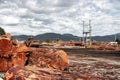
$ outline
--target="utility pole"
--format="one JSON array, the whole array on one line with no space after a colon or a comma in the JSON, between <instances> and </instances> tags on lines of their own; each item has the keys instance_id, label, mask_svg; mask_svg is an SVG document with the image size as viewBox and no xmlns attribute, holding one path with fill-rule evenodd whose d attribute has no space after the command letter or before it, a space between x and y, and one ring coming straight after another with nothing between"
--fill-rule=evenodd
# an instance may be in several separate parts
<instances>
[{"instance_id":1,"label":"utility pole","mask_svg":"<svg viewBox=\"0 0 120 80\"><path fill-rule=\"evenodd\" d=\"M116 43L117 35L117 34L115 34L115 41Z\"/></svg>"},{"instance_id":2,"label":"utility pole","mask_svg":"<svg viewBox=\"0 0 120 80\"><path fill-rule=\"evenodd\" d=\"M84 37L84 20L83 22L83 31L82 35L83 33L83 39L82 37L83 44L85 42Z\"/></svg>"},{"instance_id":3,"label":"utility pole","mask_svg":"<svg viewBox=\"0 0 120 80\"><path fill-rule=\"evenodd\" d=\"M89 20L89 31L90 43L90 47L92 43L92 38L91 40L92 34L91 36L92 29L91 24L91 20Z\"/></svg>"},{"instance_id":4,"label":"utility pole","mask_svg":"<svg viewBox=\"0 0 120 80\"><path fill-rule=\"evenodd\" d=\"M87 46L91 46L92 43L91 41L93 41L91 40L91 32L92 32L92 27L91 27L91 20L89 20L89 23L87 23L87 25L85 25L85 21L83 21L83 43L85 43ZM85 26L89 26L85 29ZM86 30L86 29L88 29Z\"/></svg>"}]
</instances>

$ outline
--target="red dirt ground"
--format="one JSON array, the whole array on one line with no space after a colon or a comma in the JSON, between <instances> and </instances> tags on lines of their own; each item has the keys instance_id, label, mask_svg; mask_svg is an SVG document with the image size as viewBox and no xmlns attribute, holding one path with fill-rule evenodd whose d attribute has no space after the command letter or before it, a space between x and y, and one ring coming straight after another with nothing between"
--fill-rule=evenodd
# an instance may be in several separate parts
<instances>
[{"instance_id":1,"label":"red dirt ground","mask_svg":"<svg viewBox=\"0 0 120 80\"><path fill-rule=\"evenodd\" d=\"M87 49L81 48L83 49L62 49L67 52L69 60L70 60L70 65L67 70L69 72L75 77L76 77L76 80L120 80L120 51L103 51L99 50Z\"/></svg>"}]
</instances>

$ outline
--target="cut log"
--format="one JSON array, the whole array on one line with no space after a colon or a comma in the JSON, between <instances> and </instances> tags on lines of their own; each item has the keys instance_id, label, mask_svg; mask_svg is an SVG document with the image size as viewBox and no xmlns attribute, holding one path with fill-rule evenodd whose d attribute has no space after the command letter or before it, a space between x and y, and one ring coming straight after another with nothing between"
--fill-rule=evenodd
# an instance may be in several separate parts
<instances>
[{"instance_id":1,"label":"cut log","mask_svg":"<svg viewBox=\"0 0 120 80\"><path fill-rule=\"evenodd\" d=\"M30 51L28 50L30 49L25 46L26 45L21 45L21 44L18 46L14 46L10 40L6 39L1 39L0 42L0 71L6 71L11 67L15 65L17 65L24 66L26 62L27 58L26 56L26 52Z\"/></svg>"},{"instance_id":2,"label":"cut log","mask_svg":"<svg viewBox=\"0 0 120 80\"><path fill-rule=\"evenodd\" d=\"M36 48L32 48L31 52L32 50L32 52L28 58L28 64L34 65L32 64L38 64L42 66L40 67L46 67L50 68L64 70L68 65L69 67L69 62L67 56L67 54L62 50L57 50L45 48L41 48L37 49Z\"/></svg>"},{"instance_id":3,"label":"cut log","mask_svg":"<svg viewBox=\"0 0 120 80\"><path fill-rule=\"evenodd\" d=\"M27 66L24 68L19 66L15 66L11 68L6 72L4 80L78 80L68 72L66 72L54 69L46 68L40 68L40 67L36 65L31 65L33 66Z\"/></svg>"}]
</instances>

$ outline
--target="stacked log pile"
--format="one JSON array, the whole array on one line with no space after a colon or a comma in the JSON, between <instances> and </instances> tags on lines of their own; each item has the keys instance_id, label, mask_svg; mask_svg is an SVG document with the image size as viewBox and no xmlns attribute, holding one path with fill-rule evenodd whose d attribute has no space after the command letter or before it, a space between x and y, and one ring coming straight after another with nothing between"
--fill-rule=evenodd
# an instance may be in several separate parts
<instances>
[{"instance_id":1,"label":"stacked log pile","mask_svg":"<svg viewBox=\"0 0 120 80\"><path fill-rule=\"evenodd\" d=\"M9 69L6 74L5 76L5 80L120 80L120 72L119 68L120 69L119 65L108 64L107 62L101 62L97 61L99 62L95 62L91 64L90 62L90 64L82 63L81 64L77 63L71 63L68 69L64 70L64 71L56 69L45 68L41 68L41 66L37 65L31 65L31 66L29 65L25 67L15 66Z\"/></svg>"},{"instance_id":2,"label":"stacked log pile","mask_svg":"<svg viewBox=\"0 0 120 80\"><path fill-rule=\"evenodd\" d=\"M27 47L23 44L21 44L13 40L11 40L9 39L10 35L7 35L8 38L1 38L0 43L0 71L7 71L5 75L5 76L4 80L111 80L119 80L120 78L118 77L112 77L111 75L107 77L107 72L104 72L104 70L108 70L105 68L111 69L115 66L111 65L109 65L106 63L100 63L102 62L91 64L81 64L75 65L77 64L70 64L69 66L69 62L67 56L67 55L63 50L59 50L47 48L33 48ZM110 50L114 50L114 48L110 47L102 47L95 45L94 44L93 48L98 49L105 50L103 49ZM117 74L119 74L118 72ZM115 75L114 73L113 75Z\"/></svg>"},{"instance_id":3,"label":"stacked log pile","mask_svg":"<svg viewBox=\"0 0 120 80\"><path fill-rule=\"evenodd\" d=\"M120 47L118 47L105 45L100 46L102 45L93 45L88 48L90 48L98 50L118 50L116 49Z\"/></svg>"},{"instance_id":4,"label":"stacked log pile","mask_svg":"<svg viewBox=\"0 0 120 80\"><path fill-rule=\"evenodd\" d=\"M0 42L0 71L6 71L11 67L15 65L17 65L24 66L27 59L26 55L27 53L28 51L29 53L29 48L28 48L24 45L19 44L18 46L14 46L10 40L6 39L1 39Z\"/></svg>"},{"instance_id":5,"label":"stacked log pile","mask_svg":"<svg viewBox=\"0 0 120 80\"><path fill-rule=\"evenodd\" d=\"M52 74L54 75L55 73L55 76L57 72L55 72L57 69L58 73L60 70L64 70L69 64L69 62L67 58L67 54L62 50L58 50L43 48L32 48L26 47L26 45L19 43L11 38L11 36L7 34L1 37L0 38L0 71L7 71L5 78L5 80L35 80L34 78L38 78L39 80L43 79L44 80L51 80L52 76L53 78ZM26 77L25 74L32 74L28 78ZM41 71L37 73L35 72L39 70ZM53 71L53 73L48 72L50 71ZM25 64L27 64L27 67L25 67ZM39 67L35 67L33 66L38 66L39 64ZM22 76L21 78L21 75L23 75L25 76ZM37 74L41 74L41 75L39 75ZM44 75L42 75L42 74L46 74ZM32 76L33 78L31 78ZM33 67L30 67L31 66ZM44 69L45 68L47 69ZM33 71L34 70L36 71ZM46 71L47 70L49 71Z\"/></svg>"},{"instance_id":6,"label":"stacked log pile","mask_svg":"<svg viewBox=\"0 0 120 80\"><path fill-rule=\"evenodd\" d=\"M64 72L65 69L69 66L69 62L67 58L67 54L62 50L57 50L46 48L30 48L31 52L27 58L28 58L27 62L27 66L23 67L19 65L20 66L14 66L8 70L5 76L5 80L57 80L61 79L74 80L71 75L71 74Z\"/></svg>"},{"instance_id":7,"label":"stacked log pile","mask_svg":"<svg viewBox=\"0 0 120 80\"><path fill-rule=\"evenodd\" d=\"M35 48L31 48L31 52L32 51L29 56L28 59L28 64L32 65L37 64L38 64L42 67L44 67L56 69L64 70L64 68L66 68L69 64L68 57L67 59L67 54L62 50L58 50L46 48L37 48L39 49Z\"/></svg>"},{"instance_id":8,"label":"stacked log pile","mask_svg":"<svg viewBox=\"0 0 120 80\"><path fill-rule=\"evenodd\" d=\"M68 72L63 71L55 69L45 68L40 68L39 66L33 65L31 66L26 66L25 68L18 66L13 67L7 71L6 75L5 76L5 80L76 80L75 76L74 78L73 75Z\"/></svg>"}]
</instances>

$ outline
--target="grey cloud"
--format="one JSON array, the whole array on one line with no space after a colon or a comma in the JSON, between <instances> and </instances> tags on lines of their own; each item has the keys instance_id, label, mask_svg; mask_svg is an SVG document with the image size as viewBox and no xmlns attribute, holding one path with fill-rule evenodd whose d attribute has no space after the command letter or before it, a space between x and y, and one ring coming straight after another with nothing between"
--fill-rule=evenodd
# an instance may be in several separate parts
<instances>
[{"instance_id":1,"label":"grey cloud","mask_svg":"<svg viewBox=\"0 0 120 80\"><path fill-rule=\"evenodd\" d=\"M55 12L56 11L46 10L48 9L45 9L41 10L30 10L36 14L47 14L48 15Z\"/></svg>"},{"instance_id":2,"label":"grey cloud","mask_svg":"<svg viewBox=\"0 0 120 80\"><path fill-rule=\"evenodd\" d=\"M20 24L6 24L9 26L18 26Z\"/></svg>"},{"instance_id":3,"label":"grey cloud","mask_svg":"<svg viewBox=\"0 0 120 80\"><path fill-rule=\"evenodd\" d=\"M50 7L56 5L51 3L55 2L54 1L42 0L36 0L37 2L37 4L40 8L42 6L46 7Z\"/></svg>"},{"instance_id":4,"label":"grey cloud","mask_svg":"<svg viewBox=\"0 0 120 80\"><path fill-rule=\"evenodd\" d=\"M51 24L56 21L50 20L43 20L43 24L47 24L45 25Z\"/></svg>"},{"instance_id":5,"label":"grey cloud","mask_svg":"<svg viewBox=\"0 0 120 80\"><path fill-rule=\"evenodd\" d=\"M42 21L44 25L45 24L46 25L51 24L55 22L53 19L35 19L35 21Z\"/></svg>"},{"instance_id":6,"label":"grey cloud","mask_svg":"<svg viewBox=\"0 0 120 80\"><path fill-rule=\"evenodd\" d=\"M12 2L10 3L17 4L17 6L21 6L21 7L25 5L23 4L27 1L25 0L1 0L3 1L1 2L6 4Z\"/></svg>"},{"instance_id":7,"label":"grey cloud","mask_svg":"<svg viewBox=\"0 0 120 80\"><path fill-rule=\"evenodd\" d=\"M59 0L58 4L55 6L62 7L70 7L77 4L79 1L80 0Z\"/></svg>"},{"instance_id":8,"label":"grey cloud","mask_svg":"<svg viewBox=\"0 0 120 80\"><path fill-rule=\"evenodd\" d=\"M33 8L33 9L29 7L27 7L31 5L26 5L27 9L28 8L33 12L37 14L48 14L48 15L52 13L58 13L59 15L59 13L64 11L67 10L74 5L76 5L77 4L79 0L68 0L70 1L66 0L58 0L58 2L54 4L51 4L55 1L51 2L48 2L47 0L37 0L36 7L38 8ZM52 9L53 8L55 9Z\"/></svg>"},{"instance_id":9,"label":"grey cloud","mask_svg":"<svg viewBox=\"0 0 120 80\"><path fill-rule=\"evenodd\" d=\"M5 2L4 1L4 0L0 0L0 4Z\"/></svg>"},{"instance_id":10,"label":"grey cloud","mask_svg":"<svg viewBox=\"0 0 120 80\"><path fill-rule=\"evenodd\" d=\"M20 19L28 19L36 17L32 14L30 14L32 13L28 11L27 14L18 16L22 18Z\"/></svg>"},{"instance_id":11,"label":"grey cloud","mask_svg":"<svg viewBox=\"0 0 120 80\"><path fill-rule=\"evenodd\" d=\"M114 32L114 30L119 30L119 24L120 22L119 17L120 9L119 11L120 6L119 5L120 1L118 0L106 0L107 2L112 4L111 10L104 8L105 7L100 8L101 6L97 6L98 2L99 4L98 0L52 0L54 1L50 0L0 0L0 11L1 9L0 16L0 20L2 19L4 15L18 18L20 20L19 23L14 24L14 21L9 22L9 19L8 22L9 24L0 22L0 25L3 26L8 26L7 28L5 27L5 29L11 29L11 32L10 30L6 30L14 34L15 32L16 31L12 30L12 26L14 26L14 29L17 30L16 34L19 33L19 34L23 32L19 32L21 31L16 28L23 26L23 29L25 29L24 34L26 33L29 34L34 34L34 35L43 33L48 32L56 32L63 33L65 32L75 34L79 36L80 36L80 32L82 29L80 24L82 24L81 20L83 19L81 18L93 19L92 21L93 33L101 35L103 35ZM115 26L113 30L112 31L108 30L107 29L111 28L113 25ZM35 2L36 2L35 5L31 5L27 2L32 1L31 4ZM100 30L101 26L107 28L100 31L97 30ZM106 33L99 34L100 32L105 31L106 30L106 31ZM117 20L119 21L114 21L112 22L109 20ZM22 11L26 8L25 12ZM104 1L105 0L100 0L100 1ZM115 31L118 32L120 31ZM109 26L107 26L108 24ZM22 10L19 10L20 9Z\"/></svg>"}]
</instances>

